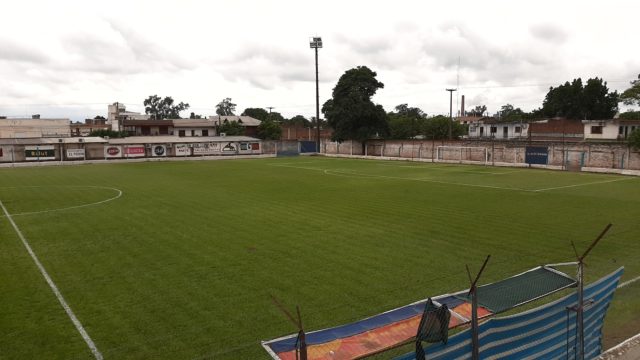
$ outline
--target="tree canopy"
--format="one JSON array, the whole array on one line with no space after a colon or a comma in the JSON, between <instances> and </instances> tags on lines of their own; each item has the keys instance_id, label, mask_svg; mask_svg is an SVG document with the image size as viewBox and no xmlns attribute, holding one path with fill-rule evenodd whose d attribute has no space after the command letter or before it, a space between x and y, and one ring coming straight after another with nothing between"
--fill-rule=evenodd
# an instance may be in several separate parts
<instances>
[{"instance_id":1,"label":"tree canopy","mask_svg":"<svg viewBox=\"0 0 640 360\"><path fill-rule=\"evenodd\" d=\"M241 124L236 121L232 121L224 120L224 122L219 126L218 131L220 133L224 133L229 136L233 136L244 135L245 131L245 127Z\"/></svg>"},{"instance_id":2,"label":"tree canopy","mask_svg":"<svg viewBox=\"0 0 640 360\"><path fill-rule=\"evenodd\" d=\"M332 98L326 101L322 107L322 111L326 118L328 123L334 130L332 138L334 141L355 140L365 143L369 139L376 136L386 136L389 130L386 113L381 105L374 104L371 99L378 89L384 88L384 84L376 79L377 73L365 66L359 66L345 72L340 78L332 93Z\"/></svg>"},{"instance_id":3,"label":"tree canopy","mask_svg":"<svg viewBox=\"0 0 640 360\"><path fill-rule=\"evenodd\" d=\"M610 93L606 82L597 77L592 79L588 79L584 87L581 78L575 79L570 83L568 81L564 84L557 87L550 87L549 91L544 99L541 111L543 115L550 117L559 116L571 119L584 119L588 120L609 119L615 115L618 109L618 100L619 96L617 92Z\"/></svg>"},{"instance_id":4,"label":"tree canopy","mask_svg":"<svg viewBox=\"0 0 640 360\"><path fill-rule=\"evenodd\" d=\"M484 116L484 114L487 110L487 109L486 105L477 105L472 109L468 111L467 110L467 115L470 116Z\"/></svg>"},{"instance_id":5,"label":"tree canopy","mask_svg":"<svg viewBox=\"0 0 640 360\"><path fill-rule=\"evenodd\" d=\"M257 130L257 134L258 138L265 140L278 140L281 138L282 130L279 124L273 120L267 119L269 120L262 121L260 125L258 126Z\"/></svg>"},{"instance_id":6,"label":"tree canopy","mask_svg":"<svg viewBox=\"0 0 640 360\"><path fill-rule=\"evenodd\" d=\"M622 100L625 105L632 105L636 104L636 105L640 106L640 73L637 80L630 81L631 87L625 90L620 96L620 100Z\"/></svg>"},{"instance_id":7,"label":"tree canopy","mask_svg":"<svg viewBox=\"0 0 640 360\"><path fill-rule=\"evenodd\" d=\"M230 98L226 98L216 105L216 114L222 116L233 116L236 108L236 104L232 103L232 99Z\"/></svg>"},{"instance_id":8,"label":"tree canopy","mask_svg":"<svg viewBox=\"0 0 640 360\"><path fill-rule=\"evenodd\" d=\"M634 120L640 120L640 111L629 111L619 114L619 119Z\"/></svg>"},{"instance_id":9,"label":"tree canopy","mask_svg":"<svg viewBox=\"0 0 640 360\"><path fill-rule=\"evenodd\" d=\"M174 100L168 96L163 99L157 95L153 95L145 99L143 103L145 107L145 113L151 115L151 118L156 120L169 119L180 119L180 112L188 109L190 104L181 102L174 105Z\"/></svg>"},{"instance_id":10,"label":"tree canopy","mask_svg":"<svg viewBox=\"0 0 640 360\"><path fill-rule=\"evenodd\" d=\"M448 116L438 115L425 120L421 127L420 132L427 139L433 139L437 140L444 139L448 139L448 135L450 119ZM455 140L468 133L467 132L466 126L457 122L452 122L452 136Z\"/></svg>"},{"instance_id":11,"label":"tree canopy","mask_svg":"<svg viewBox=\"0 0 640 360\"><path fill-rule=\"evenodd\" d=\"M301 125L307 127L311 125L311 122L303 116L301 115L297 115L293 117L286 121L287 124L296 125Z\"/></svg>"},{"instance_id":12,"label":"tree canopy","mask_svg":"<svg viewBox=\"0 0 640 360\"><path fill-rule=\"evenodd\" d=\"M261 108L246 108L242 113L243 116L249 116L253 118L257 119L261 121L267 120L268 116L268 112L265 109Z\"/></svg>"},{"instance_id":13,"label":"tree canopy","mask_svg":"<svg viewBox=\"0 0 640 360\"><path fill-rule=\"evenodd\" d=\"M388 113L389 134L388 138L393 139L407 139L412 138L421 133L420 129L421 129L426 118L426 114L419 108L415 107L409 107L408 104L401 104L395 107L395 112Z\"/></svg>"},{"instance_id":14,"label":"tree canopy","mask_svg":"<svg viewBox=\"0 0 640 360\"><path fill-rule=\"evenodd\" d=\"M636 129L629 135L627 140L630 146L631 146L637 150L640 150L640 129Z\"/></svg>"}]
</instances>

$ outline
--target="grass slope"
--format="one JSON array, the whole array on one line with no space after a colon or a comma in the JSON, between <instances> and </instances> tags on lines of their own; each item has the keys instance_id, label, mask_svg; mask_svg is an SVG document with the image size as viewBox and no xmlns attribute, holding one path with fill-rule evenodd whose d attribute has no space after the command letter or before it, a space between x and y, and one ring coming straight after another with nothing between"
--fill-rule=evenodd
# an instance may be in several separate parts
<instances>
[{"instance_id":1,"label":"grass slope","mask_svg":"<svg viewBox=\"0 0 640 360\"><path fill-rule=\"evenodd\" d=\"M494 281L543 263L573 260L570 239L583 250L609 221L615 224L611 232L592 254L586 274L592 280L625 264L627 279L640 275L640 227L636 226L640 209L640 179L619 176L520 169L320 158L271 159L93 165L68 167L0 169L0 198L12 214L66 208L70 209L14 216L16 222L106 359L203 359L267 358L258 341L294 332L291 326L272 304L268 294L276 295L289 306L300 304L307 329L318 329L352 321L430 296L466 288L465 263L476 269L488 253L493 256L482 281ZM10 313L0 318L0 358L90 358L90 353L40 275L7 220L0 217L0 305ZM627 314L639 312L638 287L628 287L624 301L612 307L606 331L629 330ZM122 197L98 205L74 207L116 197L118 191L97 186L121 189Z\"/></svg>"}]
</instances>

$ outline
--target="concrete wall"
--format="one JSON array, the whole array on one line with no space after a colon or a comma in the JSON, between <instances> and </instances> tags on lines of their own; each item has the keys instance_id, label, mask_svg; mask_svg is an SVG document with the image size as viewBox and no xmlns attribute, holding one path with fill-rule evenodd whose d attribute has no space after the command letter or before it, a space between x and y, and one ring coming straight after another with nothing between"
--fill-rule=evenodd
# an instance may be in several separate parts
<instances>
[{"instance_id":1,"label":"concrete wall","mask_svg":"<svg viewBox=\"0 0 640 360\"><path fill-rule=\"evenodd\" d=\"M564 167L571 170L588 169L640 170L640 152L632 149L625 144L569 143L553 142L497 141L430 141L412 140L398 141L371 140L366 143L365 152L361 151L362 147L360 143L347 141L340 144L335 142L327 141L322 143L322 152L331 155L364 155L373 157L410 159L428 161L438 161L485 164L485 159L489 164L502 165L526 166L525 161L526 146L547 146L549 151L548 166L552 168L560 168Z\"/></svg>"}]
</instances>

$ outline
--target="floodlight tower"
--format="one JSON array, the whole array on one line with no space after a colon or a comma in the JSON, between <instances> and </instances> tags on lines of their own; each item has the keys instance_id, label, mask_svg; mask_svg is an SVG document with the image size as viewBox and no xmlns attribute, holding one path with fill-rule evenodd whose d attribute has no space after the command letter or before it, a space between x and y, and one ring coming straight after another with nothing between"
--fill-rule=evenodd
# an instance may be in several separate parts
<instances>
[{"instance_id":1,"label":"floodlight tower","mask_svg":"<svg viewBox=\"0 0 640 360\"><path fill-rule=\"evenodd\" d=\"M457 89L449 88L447 88L446 91L450 92L450 118L448 130L448 136L449 140L452 140L452 125L453 121L452 112L452 93L453 91L457 91Z\"/></svg>"},{"instance_id":2,"label":"floodlight tower","mask_svg":"<svg viewBox=\"0 0 640 360\"><path fill-rule=\"evenodd\" d=\"M318 68L318 49L323 47L321 37L310 37L310 48L315 49L315 64L316 86L316 126L317 130L316 149L319 154L320 152L320 129L319 106L319 91Z\"/></svg>"}]
</instances>

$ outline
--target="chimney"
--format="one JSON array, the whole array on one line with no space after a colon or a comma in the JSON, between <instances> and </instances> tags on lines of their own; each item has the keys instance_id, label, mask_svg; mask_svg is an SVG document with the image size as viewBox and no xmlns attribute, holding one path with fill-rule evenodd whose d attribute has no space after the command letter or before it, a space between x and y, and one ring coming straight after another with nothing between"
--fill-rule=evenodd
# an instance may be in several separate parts
<instances>
[{"instance_id":1,"label":"chimney","mask_svg":"<svg viewBox=\"0 0 640 360\"><path fill-rule=\"evenodd\" d=\"M465 116L465 95L462 95L461 100L461 112L460 116Z\"/></svg>"}]
</instances>

